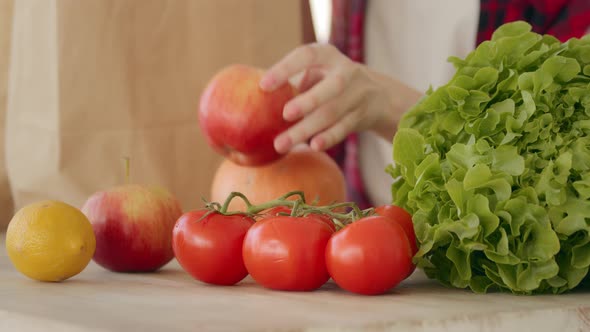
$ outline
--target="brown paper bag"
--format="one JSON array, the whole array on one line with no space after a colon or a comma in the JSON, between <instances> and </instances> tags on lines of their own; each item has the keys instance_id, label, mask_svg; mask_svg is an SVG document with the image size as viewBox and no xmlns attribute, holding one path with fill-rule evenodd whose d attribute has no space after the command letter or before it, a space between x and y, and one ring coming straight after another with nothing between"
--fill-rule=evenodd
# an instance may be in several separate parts
<instances>
[{"instance_id":1,"label":"brown paper bag","mask_svg":"<svg viewBox=\"0 0 590 332\"><path fill-rule=\"evenodd\" d=\"M7 102L7 92L10 40L12 12L12 0L0 0L0 232L6 227L13 213L13 205L5 164L4 146L5 138L5 118Z\"/></svg>"},{"instance_id":2,"label":"brown paper bag","mask_svg":"<svg viewBox=\"0 0 590 332\"><path fill-rule=\"evenodd\" d=\"M13 43L9 101L7 115L7 167L16 208L37 200L50 198L62 200L79 207L92 192L124 183L123 156L131 159L131 182L162 185L178 196L185 210L201 206L200 196L208 199L211 179L220 159L206 144L197 124L197 108L199 95L210 77L222 67L232 63L244 63L264 67L269 66L302 41L300 1L232 0L83 0L19 0L14 3Z\"/></svg>"}]
</instances>

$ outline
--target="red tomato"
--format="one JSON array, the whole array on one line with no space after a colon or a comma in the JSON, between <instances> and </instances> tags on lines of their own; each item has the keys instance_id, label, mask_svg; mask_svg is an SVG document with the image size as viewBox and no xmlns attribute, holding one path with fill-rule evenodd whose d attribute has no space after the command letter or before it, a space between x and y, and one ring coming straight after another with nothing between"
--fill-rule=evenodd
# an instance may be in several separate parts
<instances>
[{"instance_id":1,"label":"red tomato","mask_svg":"<svg viewBox=\"0 0 590 332\"><path fill-rule=\"evenodd\" d=\"M397 223L403 228L405 232L411 247L412 253L412 257L415 256L418 251L418 247L417 243L411 215L407 211L402 208L398 206L392 205L384 205L375 208L376 214L389 218L393 222ZM412 263L412 267L408 273L407 278L415 271L415 265Z\"/></svg>"},{"instance_id":2,"label":"red tomato","mask_svg":"<svg viewBox=\"0 0 590 332\"><path fill-rule=\"evenodd\" d=\"M262 214L264 218L280 216L289 215L291 214L292 210L290 207L284 206L277 206L266 211ZM310 214L320 219L326 223L335 233L336 230L336 226L332 220L328 215L317 213L313 213L315 214Z\"/></svg>"},{"instance_id":3,"label":"red tomato","mask_svg":"<svg viewBox=\"0 0 590 332\"><path fill-rule=\"evenodd\" d=\"M326 246L326 262L328 271L335 282L342 288L351 292L367 295L375 295L384 293L399 284L407 275L412 266L412 257L410 245L404 231L401 226L388 220L388 218L380 216L369 216L361 219L348 225L333 235Z\"/></svg>"},{"instance_id":4,"label":"red tomato","mask_svg":"<svg viewBox=\"0 0 590 332\"><path fill-rule=\"evenodd\" d=\"M201 219L209 210L198 210L184 213L177 221L173 230L173 248L176 258L183 269L196 279L206 283L221 285L232 285L244 279L248 274L243 262L242 255L243 240L247 231L254 223L253 219L244 215L224 215L217 212L213 212Z\"/></svg>"},{"instance_id":5,"label":"red tomato","mask_svg":"<svg viewBox=\"0 0 590 332\"><path fill-rule=\"evenodd\" d=\"M413 255L417 253L418 249L415 232L412 220L412 216L408 212L402 208L394 205L384 205L375 208L376 214L387 217L391 220L399 224L404 230L407 236L411 246Z\"/></svg>"},{"instance_id":6,"label":"red tomato","mask_svg":"<svg viewBox=\"0 0 590 332\"><path fill-rule=\"evenodd\" d=\"M245 265L252 278L261 285L270 289L292 291L310 291L321 287L329 278L325 263L325 251L326 245L333 231L325 222L314 216L301 217L280 216L266 218L258 222L250 228L244 240L243 256Z\"/></svg>"}]
</instances>

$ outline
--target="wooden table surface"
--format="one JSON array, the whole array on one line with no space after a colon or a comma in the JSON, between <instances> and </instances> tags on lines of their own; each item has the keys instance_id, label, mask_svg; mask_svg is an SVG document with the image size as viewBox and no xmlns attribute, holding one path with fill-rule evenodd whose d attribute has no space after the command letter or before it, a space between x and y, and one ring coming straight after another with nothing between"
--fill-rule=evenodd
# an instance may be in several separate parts
<instances>
[{"instance_id":1,"label":"wooden table surface","mask_svg":"<svg viewBox=\"0 0 590 332\"><path fill-rule=\"evenodd\" d=\"M504 294L477 295L466 291L445 288L425 278L419 271L388 295L371 297L354 295L341 290L330 282L318 291L307 293L281 292L262 289L249 278L232 287L208 286L193 279L173 261L156 274L122 274L109 272L92 263L80 274L62 283L44 283L31 280L16 272L6 255L4 243L4 234L0 234L0 331L138 331L142 332L189 331L407 331L590 331L590 290L580 291L568 295L527 297Z\"/></svg>"}]
</instances>

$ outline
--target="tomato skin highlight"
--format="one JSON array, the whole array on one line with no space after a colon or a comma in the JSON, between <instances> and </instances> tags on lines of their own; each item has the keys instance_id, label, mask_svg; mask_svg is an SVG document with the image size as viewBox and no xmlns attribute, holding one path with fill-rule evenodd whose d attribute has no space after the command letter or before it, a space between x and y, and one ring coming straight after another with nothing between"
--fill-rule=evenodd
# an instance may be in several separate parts
<instances>
[{"instance_id":1,"label":"tomato skin highlight","mask_svg":"<svg viewBox=\"0 0 590 332\"><path fill-rule=\"evenodd\" d=\"M412 260L411 247L403 229L399 224L390 222L388 218L381 216L369 216L361 219L348 225L333 235L326 246L326 262L327 268L333 280L342 288L351 292L366 295L377 295L385 293L396 286L405 279L413 265Z\"/></svg>"},{"instance_id":2,"label":"tomato skin highlight","mask_svg":"<svg viewBox=\"0 0 590 332\"><path fill-rule=\"evenodd\" d=\"M217 212L213 212L201 219L209 211L204 209L187 212L178 219L173 230L173 249L177 260L183 269L196 279L206 283L218 285L233 285L245 278L248 274L243 262L242 253L243 240L248 230L254 223L253 219L244 215L224 215Z\"/></svg>"},{"instance_id":3,"label":"tomato skin highlight","mask_svg":"<svg viewBox=\"0 0 590 332\"><path fill-rule=\"evenodd\" d=\"M323 221L314 216L300 217L278 216L262 219L250 228L244 240L243 255L245 266L250 275L258 284L270 289L288 291L311 291L320 287L328 281L329 277L325 262L325 249L328 241L333 233L332 229Z\"/></svg>"}]
</instances>

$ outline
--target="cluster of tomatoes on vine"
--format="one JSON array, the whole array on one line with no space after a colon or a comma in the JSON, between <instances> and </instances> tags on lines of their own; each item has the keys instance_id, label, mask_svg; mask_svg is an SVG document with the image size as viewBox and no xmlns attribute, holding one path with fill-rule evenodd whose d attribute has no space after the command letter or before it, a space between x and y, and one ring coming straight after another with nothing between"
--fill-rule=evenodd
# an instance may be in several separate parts
<instances>
[{"instance_id":1,"label":"cluster of tomatoes on vine","mask_svg":"<svg viewBox=\"0 0 590 332\"><path fill-rule=\"evenodd\" d=\"M357 294L374 295L386 293L408 277L415 269L412 259L418 250L410 214L401 208L393 205L386 205L361 211L354 203L341 203L328 206L308 205L302 192L291 192L274 200L253 206L242 193L233 192L222 205L215 202L209 203L202 209L185 213L177 222L173 231L173 249L180 266L197 280L213 285L233 285L241 281L249 274L255 282L269 289L287 291L312 291L318 289L331 278L341 288ZM229 202L235 198L242 198L248 207L242 211L228 211Z\"/></svg>"}]
</instances>

